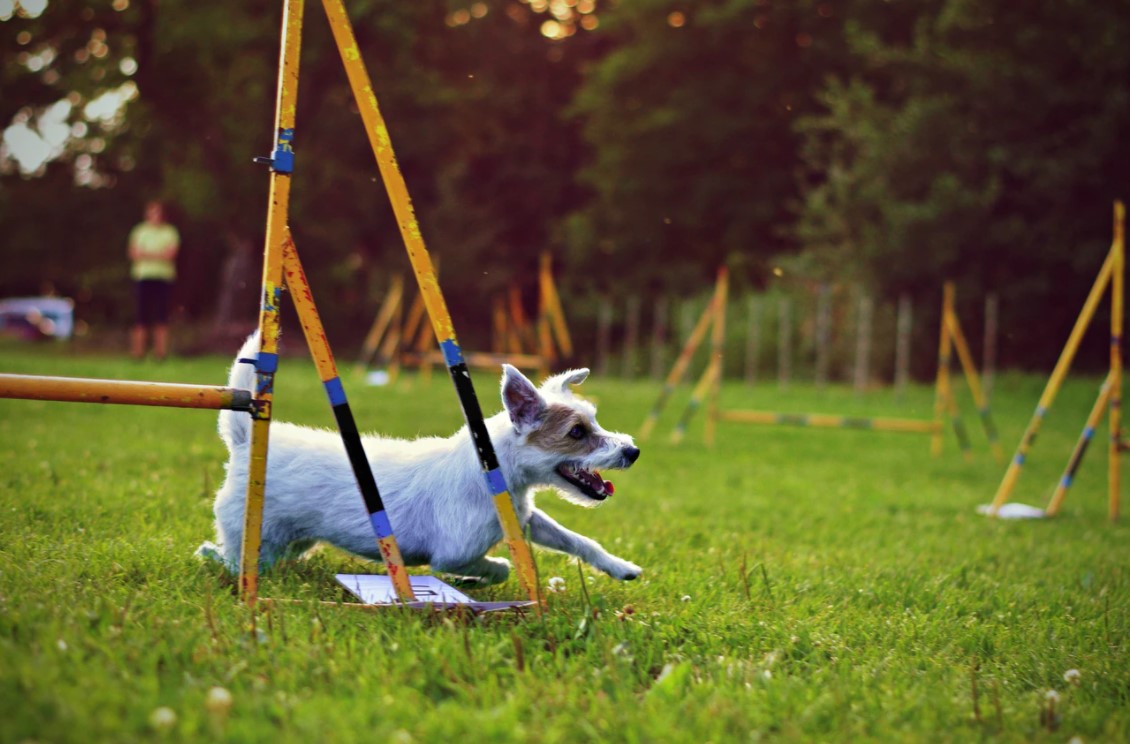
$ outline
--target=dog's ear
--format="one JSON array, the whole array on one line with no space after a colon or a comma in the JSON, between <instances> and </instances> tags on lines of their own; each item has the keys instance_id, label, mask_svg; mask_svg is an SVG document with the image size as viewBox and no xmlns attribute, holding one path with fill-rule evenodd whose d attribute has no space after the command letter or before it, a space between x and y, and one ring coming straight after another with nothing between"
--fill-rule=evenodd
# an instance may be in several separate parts
<instances>
[{"instance_id":1,"label":"dog's ear","mask_svg":"<svg viewBox=\"0 0 1130 744\"><path fill-rule=\"evenodd\" d=\"M569 392L569 386L574 385L578 385L585 381L589 375L590 371L587 367L564 372L547 379L543 384L544 387L551 390L558 390L562 392Z\"/></svg>"},{"instance_id":2,"label":"dog's ear","mask_svg":"<svg viewBox=\"0 0 1130 744\"><path fill-rule=\"evenodd\" d=\"M516 368L508 364L504 364L501 386L502 401L515 428L520 431L536 425L547 405L531 381Z\"/></svg>"}]
</instances>

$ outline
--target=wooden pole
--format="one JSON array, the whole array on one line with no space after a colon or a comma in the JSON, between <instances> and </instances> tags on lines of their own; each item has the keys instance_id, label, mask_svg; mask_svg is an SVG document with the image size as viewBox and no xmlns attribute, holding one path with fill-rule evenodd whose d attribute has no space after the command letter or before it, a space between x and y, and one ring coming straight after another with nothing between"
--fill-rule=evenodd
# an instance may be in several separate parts
<instances>
[{"instance_id":1,"label":"wooden pole","mask_svg":"<svg viewBox=\"0 0 1130 744\"><path fill-rule=\"evenodd\" d=\"M611 328L613 320L613 309L610 301L606 298L602 298L599 303L598 314L597 345L596 364L599 377L604 377L608 376L611 339Z\"/></svg>"},{"instance_id":2,"label":"wooden pole","mask_svg":"<svg viewBox=\"0 0 1130 744\"><path fill-rule=\"evenodd\" d=\"M467 368L430 256L424 243L407 188L395 157L390 138L342 0L323 0L323 5L386 189L438 343L447 363L448 371L473 440L487 486L492 495L500 525L519 578L531 601L540 602L535 564L516 513Z\"/></svg>"},{"instance_id":3,"label":"wooden pole","mask_svg":"<svg viewBox=\"0 0 1130 744\"><path fill-rule=\"evenodd\" d=\"M857 321L857 338L854 383L856 395L865 393L869 384L870 371L869 367L872 342L872 322L873 306L871 298L862 292L859 297Z\"/></svg>"},{"instance_id":4,"label":"wooden pole","mask_svg":"<svg viewBox=\"0 0 1130 744\"><path fill-rule=\"evenodd\" d=\"M982 364L982 373L983 383L986 399L991 399L992 388L995 381L998 340L999 318L999 299L996 293L988 293L985 300L985 317Z\"/></svg>"},{"instance_id":5,"label":"wooden pole","mask_svg":"<svg viewBox=\"0 0 1130 744\"><path fill-rule=\"evenodd\" d=\"M1008 499L1017 481L1029 450L1036 438L1047 410L1053 402L1065 378L1087 328L1111 278L1114 261L1113 245L1103 264L1050 377L1015 454L995 495L989 510L989 516L997 516L1000 508Z\"/></svg>"},{"instance_id":6,"label":"wooden pole","mask_svg":"<svg viewBox=\"0 0 1130 744\"><path fill-rule=\"evenodd\" d=\"M261 304L259 318L260 347L255 364L256 375L255 408L252 416L247 485L240 557L240 593L245 603L254 608L258 599L259 563L274 379L278 366L278 344L283 283L282 254L286 238L294 154L293 148L303 13L303 0L287 0L284 9L275 116L275 146L270 159L271 168L262 278Z\"/></svg>"},{"instance_id":7,"label":"wooden pole","mask_svg":"<svg viewBox=\"0 0 1130 744\"><path fill-rule=\"evenodd\" d=\"M899 296L898 305L896 327L895 372L894 379L896 396L900 401L904 398L909 379L909 375L912 329L912 305L910 296L904 293Z\"/></svg>"},{"instance_id":8,"label":"wooden pole","mask_svg":"<svg viewBox=\"0 0 1130 744\"><path fill-rule=\"evenodd\" d=\"M626 316L626 330L621 363L621 377L632 378L637 375L637 356L639 336L640 316L640 297L633 295L627 299Z\"/></svg>"},{"instance_id":9,"label":"wooden pole","mask_svg":"<svg viewBox=\"0 0 1130 744\"><path fill-rule=\"evenodd\" d=\"M1109 458L1109 518L1113 521L1120 517L1120 453L1122 445L1121 417L1122 391L1122 362L1121 349L1124 308L1124 275L1125 261L1124 238L1124 206L1120 200L1114 203L1114 227L1112 279L1110 373L1111 382L1109 424L1110 431Z\"/></svg>"},{"instance_id":10,"label":"wooden pole","mask_svg":"<svg viewBox=\"0 0 1130 744\"><path fill-rule=\"evenodd\" d=\"M779 299L778 326L778 383L780 388L787 388L791 380L792 362L792 331L791 302L789 298L783 297Z\"/></svg>"},{"instance_id":11,"label":"wooden pole","mask_svg":"<svg viewBox=\"0 0 1130 744\"><path fill-rule=\"evenodd\" d=\"M666 297L661 296L656 298L653 311L651 340L650 377L657 380L662 376L664 367L667 331L668 301Z\"/></svg>"},{"instance_id":12,"label":"wooden pole","mask_svg":"<svg viewBox=\"0 0 1130 744\"><path fill-rule=\"evenodd\" d=\"M757 295L752 293L748 296L746 315L747 319L746 332L745 361L745 381L747 385L754 385L757 380L761 338L761 302Z\"/></svg>"},{"instance_id":13,"label":"wooden pole","mask_svg":"<svg viewBox=\"0 0 1130 744\"><path fill-rule=\"evenodd\" d=\"M821 283L818 290L816 316L816 334L815 343L816 349L815 372L815 385L822 390L828 383L830 363L831 317L831 286L826 283Z\"/></svg>"}]
</instances>

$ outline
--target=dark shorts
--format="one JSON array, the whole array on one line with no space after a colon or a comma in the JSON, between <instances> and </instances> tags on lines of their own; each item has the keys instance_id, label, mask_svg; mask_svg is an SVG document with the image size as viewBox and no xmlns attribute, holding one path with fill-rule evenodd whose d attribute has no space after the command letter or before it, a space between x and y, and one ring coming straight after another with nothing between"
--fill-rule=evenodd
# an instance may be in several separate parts
<instances>
[{"instance_id":1,"label":"dark shorts","mask_svg":"<svg viewBox=\"0 0 1130 744\"><path fill-rule=\"evenodd\" d=\"M172 283L167 281L150 279L135 282L135 294L137 310L137 323L144 326L161 325L168 325Z\"/></svg>"}]
</instances>

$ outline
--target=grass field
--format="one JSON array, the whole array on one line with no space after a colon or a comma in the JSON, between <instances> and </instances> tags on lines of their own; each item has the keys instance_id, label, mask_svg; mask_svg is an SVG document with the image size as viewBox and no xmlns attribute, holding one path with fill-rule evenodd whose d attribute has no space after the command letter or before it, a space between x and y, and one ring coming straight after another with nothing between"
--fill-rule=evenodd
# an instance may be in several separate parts
<instances>
[{"instance_id":1,"label":"grass field","mask_svg":"<svg viewBox=\"0 0 1130 744\"><path fill-rule=\"evenodd\" d=\"M688 392L681 392L633 470L616 475L616 495L600 509L580 510L545 494L540 502L553 516L646 569L639 581L621 584L551 553L538 553L541 579L564 578L543 616L459 620L393 611L374 613L308 604L287 605L260 616L254 634L249 613L233 596L233 582L192 557L197 544L212 537L211 497L222 476L224 455L212 412L0 400L0 741L443 741L712 741L1130 741L1130 531L1106 519L1106 452L1096 443L1058 520L1020 523L984 519L973 510L990 500L1005 469L990 459L967 398L965 408L978 453L966 464L948 435L944 457L931 460L925 436L723 424L715 449L702 446L700 419L679 448L665 440ZM449 384L439 375L429 387L410 380L389 388L365 388L345 378L361 428L402 436L450 433L462 422ZM227 360L215 357L139 365L113 357L72 356L59 349L0 346L0 371L221 384ZM883 390L858 400L849 390L728 384L721 395L724 406L866 415L931 416L932 390L916 387L901 404ZM1050 414L1013 498L1044 506L1097 391L1098 379L1071 379ZM341 600L333 573L373 571L373 566L329 550L264 575L265 596ZM275 418L329 426L332 419L311 365L286 358L278 376ZM659 389L656 383L591 379L582 390L598 400L606 428L634 432ZM994 412L1010 455L1043 387L1038 377L1003 376L994 387ZM480 374L475 381L486 412L498 411L497 378ZM520 598L514 578L503 586L472 592L482 599Z\"/></svg>"}]
</instances>

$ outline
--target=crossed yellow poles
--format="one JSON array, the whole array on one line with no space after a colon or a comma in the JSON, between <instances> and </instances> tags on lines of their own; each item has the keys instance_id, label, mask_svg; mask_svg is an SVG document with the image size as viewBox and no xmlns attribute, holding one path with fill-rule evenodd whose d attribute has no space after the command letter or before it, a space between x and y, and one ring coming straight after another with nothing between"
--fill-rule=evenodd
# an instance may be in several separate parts
<instances>
[{"instance_id":1,"label":"crossed yellow poles","mask_svg":"<svg viewBox=\"0 0 1130 744\"><path fill-rule=\"evenodd\" d=\"M1090 441L1102 417L1104 408L1109 409L1109 430L1108 512L1111 520L1117 520L1120 510L1120 452L1122 447L1121 414L1122 363L1121 352L1124 306L1124 277L1125 261L1124 228L1125 210L1121 200L1114 203L1113 235L1111 247L1040 398L1035 411L989 508L989 515L997 517L1001 508L1009 499L1048 410L1054 401L1069 371L1075 355L1101 301L1109 286L1111 297L1111 327L1109 371L1064 473L1046 510L1048 516L1057 513Z\"/></svg>"},{"instance_id":2,"label":"crossed yellow poles","mask_svg":"<svg viewBox=\"0 0 1130 744\"><path fill-rule=\"evenodd\" d=\"M277 98L275 150L267 161L271 169L260 317L261 350L256 365L257 379L251 441L251 455L240 570L240 588L245 601L254 606L258 596L258 568L274 377L278 361L279 303L284 282L290 286L311 350L335 412L389 574L400 599L408 603L414 598L392 528L364 456L335 366L287 225L290 185L294 161L294 136L303 0L285 0ZM536 570L495 454L433 265L422 238L417 220L348 17L341 0L322 1L398 224L432 326L450 374L496 508L504 536L520 580L531 601L538 601Z\"/></svg>"}]
</instances>

